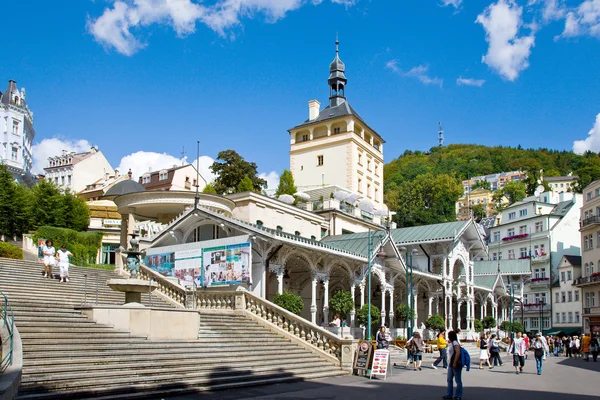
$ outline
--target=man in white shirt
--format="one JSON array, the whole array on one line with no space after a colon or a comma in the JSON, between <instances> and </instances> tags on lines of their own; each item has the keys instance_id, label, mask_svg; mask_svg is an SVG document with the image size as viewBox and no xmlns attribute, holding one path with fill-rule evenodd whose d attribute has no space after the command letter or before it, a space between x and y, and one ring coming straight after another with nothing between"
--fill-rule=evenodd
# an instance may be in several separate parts
<instances>
[{"instance_id":1,"label":"man in white shirt","mask_svg":"<svg viewBox=\"0 0 600 400\"><path fill-rule=\"evenodd\" d=\"M523 372L523 368L525 364L525 355L527 348L526 343L523 338L521 332L518 332L516 337L511 344L508 351L509 353L513 354L513 365L515 368L517 376L521 372Z\"/></svg>"},{"instance_id":2,"label":"man in white shirt","mask_svg":"<svg viewBox=\"0 0 600 400\"><path fill-rule=\"evenodd\" d=\"M66 249L66 245L62 245L60 250L57 252L56 256L58 260L59 270L60 268L60 282L69 282L69 266L70 264L69 257L74 255Z\"/></svg>"}]
</instances>

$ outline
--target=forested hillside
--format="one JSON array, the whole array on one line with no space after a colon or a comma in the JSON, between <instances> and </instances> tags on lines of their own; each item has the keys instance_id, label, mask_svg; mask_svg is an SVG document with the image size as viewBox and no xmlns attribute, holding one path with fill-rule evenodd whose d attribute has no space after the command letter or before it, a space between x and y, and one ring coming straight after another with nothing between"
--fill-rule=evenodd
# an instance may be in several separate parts
<instances>
[{"instance_id":1,"label":"forested hillside","mask_svg":"<svg viewBox=\"0 0 600 400\"><path fill-rule=\"evenodd\" d=\"M476 176L508 171L521 170L528 172L527 191L532 194L542 169L544 177L566 175L571 172L579 177L577 184L578 191L594 180L600 179L600 156L596 153L588 152L583 155L579 155L572 152L546 149L529 149L462 144L454 144L443 147L434 147L429 152L409 151L384 166L386 201L391 210L397 212L396 221L400 226L408 226L428 224L455 220L455 202L462 194L461 181Z\"/></svg>"}]
</instances>

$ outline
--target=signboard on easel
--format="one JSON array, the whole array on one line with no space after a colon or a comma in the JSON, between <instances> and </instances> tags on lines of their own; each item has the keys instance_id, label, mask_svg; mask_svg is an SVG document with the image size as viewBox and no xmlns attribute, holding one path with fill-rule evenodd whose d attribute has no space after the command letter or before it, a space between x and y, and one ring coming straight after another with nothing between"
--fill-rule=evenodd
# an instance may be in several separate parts
<instances>
[{"instance_id":1,"label":"signboard on easel","mask_svg":"<svg viewBox=\"0 0 600 400\"><path fill-rule=\"evenodd\" d=\"M384 379L386 379L388 370L389 368L390 354L389 350L379 349L375 351L373 357L373 361L371 370L370 379L374 376L384 376Z\"/></svg>"},{"instance_id":2,"label":"signboard on easel","mask_svg":"<svg viewBox=\"0 0 600 400\"><path fill-rule=\"evenodd\" d=\"M354 360L353 368L356 370L361 370L366 371L370 369L370 365L372 357L372 352L373 346L369 341L363 340L359 340L358 343L357 349Z\"/></svg>"}]
</instances>

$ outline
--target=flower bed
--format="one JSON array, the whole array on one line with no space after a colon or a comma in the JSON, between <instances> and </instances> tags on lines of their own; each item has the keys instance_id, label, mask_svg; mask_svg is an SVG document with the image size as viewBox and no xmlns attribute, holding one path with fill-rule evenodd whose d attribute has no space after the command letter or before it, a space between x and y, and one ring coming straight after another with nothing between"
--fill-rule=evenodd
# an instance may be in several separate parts
<instances>
[{"instance_id":1,"label":"flower bed","mask_svg":"<svg viewBox=\"0 0 600 400\"><path fill-rule=\"evenodd\" d=\"M519 239L523 239L528 237L528 234L526 233L522 234L519 234L502 238L502 241L507 241Z\"/></svg>"}]
</instances>

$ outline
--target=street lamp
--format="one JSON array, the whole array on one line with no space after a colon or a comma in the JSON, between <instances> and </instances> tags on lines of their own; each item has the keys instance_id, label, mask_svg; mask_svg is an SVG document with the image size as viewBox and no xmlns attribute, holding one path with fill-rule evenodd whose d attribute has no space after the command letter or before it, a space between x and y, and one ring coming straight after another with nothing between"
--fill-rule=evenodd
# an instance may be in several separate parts
<instances>
[{"instance_id":1,"label":"street lamp","mask_svg":"<svg viewBox=\"0 0 600 400\"><path fill-rule=\"evenodd\" d=\"M543 298L541 298L539 302L540 308L540 319L539 332L541 332L543 336L543 312L543 311L545 303L545 299Z\"/></svg>"},{"instance_id":2,"label":"street lamp","mask_svg":"<svg viewBox=\"0 0 600 400\"><path fill-rule=\"evenodd\" d=\"M414 318L408 318L409 314L413 313L410 311L416 312L416 310L413 310L413 299L415 296L415 291L413 285L413 256L417 256L418 252L414 247L409 254L406 247L401 247L399 250L406 253L405 259L407 264L405 269L406 273L405 275L406 287L407 316L406 320L407 330L407 338L412 337L414 326L413 327Z\"/></svg>"}]
</instances>

